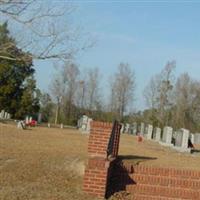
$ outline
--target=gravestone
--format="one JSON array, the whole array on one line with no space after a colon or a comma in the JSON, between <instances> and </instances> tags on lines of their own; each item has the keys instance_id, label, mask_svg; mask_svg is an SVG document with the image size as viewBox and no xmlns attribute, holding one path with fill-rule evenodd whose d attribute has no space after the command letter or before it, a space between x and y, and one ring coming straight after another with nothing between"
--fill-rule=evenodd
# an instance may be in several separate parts
<instances>
[{"instance_id":1,"label":"gravestone","mask_svg":"<svg viewBox=\"0 0 200 200\"><path fill-rule=\"evenodd\" d=\"M80 118L77 122L77 128L80 128L81 126L81 124L82 120Z\"/></svg>"},{"instance_id":2,"label":"gravestone","mask_svg":"<svg viewBox=\"0 0 200 200\"><path fill-rule=\"evenodd\" d=\"M125 124L124 132L127 133L129 132L130 124L128 123Z\"/></svg>"},{"instance_id":3,"label":"gravestone","mask_svg":"<svg viewBox=\"0 0 200 200\"><path fill-rule=\"evenodd\" d=\"M161 140L161 128L157 127L154 129L154 134L153 139L158 142L159 141Z\"/></svg>"},{"instance_id":4,"label":"gravestone","mask_svg":"<svg viewBox=\"0 0 200 200\"><path fill-rule=\"evenodd\" d=\"M25 124L29 124L29 117L27 115L25 119Z\"/></svg>"},{"instance_id":5,"label":"gravestone","mask_svg":"<svg viewBox=\"0 0 200 200\"><path fill-rule=\"evenodd\" d=\"M51 124L49 123L47 125L49 129L51 126Z\"/></svg>"},{"instance_id":6,"label":"gravestone","mask_svg":"<svg viewBox=\"0 0 200 200\"><path fill-rule=\"evenodd\" d=\"M174 149L180 152L186 152L190 153L191 151L190 147L189 149L188 147L189 131L190 130L184 129L183 128L179 130L174 133L174 137L173 135L175 141L174 142L175 146L173 146L173 150Z\"/></svg>"},{"instance_id":7,"label":"gravestone","mask_svg":"<svg viewBox=\"0 0 200 200\"><path fill-rule=\"evenodd\" d=\"M84 115L78 120L77 124L79 125L77 125L79 129L82 133L90 133L90 124L92 120L92 119L85 115Z\"/></svg>"},{"instance_id":8,"label":"gravestone","mask_svg":"<svg viewBox=\"0 0 200 200\"><path fill-rule=\"evenodd\" d=\"M150 140L152 137L153 130L153 126L149 124L148 124L146 128L147 128L146 131L146 136L145 134L146 138L146 139Z\"/></svg>"},{"instance_id":9,"label":"gravestone","mask_svg":"<svg viewBox=\"0 0 200 200\"><path fill-rule=\"evenodd\" d=\"M124 124L122 122L121 127L120 133L124 133Z\"/></svg>"},{"instance_id":10,"label":"gravestone","mask_svg":"<svg viewBox=\"0 0 200 200\"><path fill-rule=\"evenodd\" d=\"M195 133L194 136L194 144L200 144L200 133Z\"/></svg>"},{"instance_id":11,"label":"gravestone","mask_svg":"<svg viewBox=\"0 0 200 200\"><path fill-rule=\"evenodd\" d=\"M11 119L11 117L10 113L8 113L7 118L7 119Z\"/></svg>"},{"instance_id":12,"label":"gravestone","mask_svg":"<svg viewBox=\"0 0 200 200\"><path fill-rule=\"evenodd\" d=\"M145 124L142 122L140 126L139 134L142 135L144 135L145 129Z\"/></svg>"},{"instance_id":13,"label":"gravestone","mask_svg":"<svg viewBox=\"0 0 200 200\"><path fill-rule=\"evenodd\" d=\"M81 129L84 131L86 131L88 119L89 118L85 115L82 116L82 120Z\"/></svg>"},{"instance_id":14,"label":"gravestone","mask_svg":"<svg viewBox=\"0 0 200 200\"><path fill-rule=\"evenodd\" d=\"M90 133L91 126L91 122L94 121L90 118L88 118L86 130L86 133Z\"/></svg>"},{"instance_id":15,"label":"gravestone","mask_svg":"<svg viewBox=\"0 0 200 200\"><path fill-rule=\"evenodd\" d=\"M129 132L130 134L135 135L136 135L137 131L137 123L135 121L134 123L130 125Z\"/></svg>"},{"instance_id":16,"label":"gravestone","mask_svg":"<svg viewBox=\"0 0 200 200\"><path fill-rule=\"evenodd\" d=\"M175 147L176 138L178 133L177 131L173 131L172 136L172 143Z\"/></svg>"},{"instance_id":17,"label":"gravestone","mask_svg":"<svg viewBox=\"0 0 200 200\"><path fill-rule=\"evenodd\" d=\"M8 113L6 112L5 111L4 118L4 119L8 119L7 118Z\"/></svg>"},{"instance_id":18,"label":"gravestone","mask_svg":"<svg viewBox=\"0 0 200 200\"><path fill-rule=\"evenodd\" d=\"M166 126L166 128L165 126L163 130L162 141L163 143L170 146L173 145L171 143L172 139L172 135L173 129L172 127Z\"/></svg>"},{"instance_id":19,"label":"gravestone","mask_svg":"<svg viewBox=\"0 0 200 200\"><path fill-rule=\"evenodd\" d=\"M17 128L20 129L25 129L26 127L23 121L19 121L17 124Z\"/></svg>"},{"instance_id":20,"label":"gravestone","mask_svg":"<svg viewBox=\"0 0 200 200\"><path fill-rule=\"evenodd\" d=\"M0 114L0 118L3 119L3 115L1 110Z\"/></svg>"},{"instance_id":21,"label":"gravestone","mask_svg":"<svg viewBox=\"0 0 200 200\"><path fill-rule=\"evenodd\" d=\"M1 118L4 119L5 111L3 109L1 112Z\"/></svg>"},{"instance_id":22,"label":"gravestone","mask_svg":"<svg viewBox=\"0 0 200 200\"><path fill-rule=\"evenodd\" d=\"M64 127L62 123L61 122L60 128L63 129L63 127Z\"/></svg>"},{"instance_id":23,"label":"gravestone","mask_svg":"<svg viewBox=\"0 0 200 200\"><path fill-rule=\"evenodd\" d=\"M193 135L191 132L189 137L193 145L194 143L194 133Z\"/></svg>"},{"instance_id":24,"label":"gravestone","mask_svg":"<svg viewBox=\"0 0 200 200\"><path fill-rule=\"evenodd\" d=\"M177 132L175 139L175 146L187 149L188 147L189 131L190 130L185 129L181 129L178 131Z\"/></svg>"},{"instance_id":25,"label":"gravestone","mask_svg":"<svg viewBox=\"0 0 200 200\"><path fill-rule=\"evenodd\" d=\"M137 122L134 122L133 125L133 134L136 135L137 133Z\"/></svg>"}]
</instances>

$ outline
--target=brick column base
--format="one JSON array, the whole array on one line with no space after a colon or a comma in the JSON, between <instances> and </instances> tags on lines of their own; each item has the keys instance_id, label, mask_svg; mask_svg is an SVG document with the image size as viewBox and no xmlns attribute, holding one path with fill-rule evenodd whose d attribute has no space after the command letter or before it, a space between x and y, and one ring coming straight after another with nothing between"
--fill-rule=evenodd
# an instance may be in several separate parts
<instances>
[{"instance_id":1,"label":"brick column base","mask_svg":"<svg viewBox=\"0 0 200 200\"><path fill-rule=\"evenodd\" d=\"M97 197L104 198L106 193L106 184L107 186L108 173L110 165L110 161L98 157L94 157L89 159L87 167L85 171L83 189L86 193L97 196Z\"/></svg>"}]
</instances>

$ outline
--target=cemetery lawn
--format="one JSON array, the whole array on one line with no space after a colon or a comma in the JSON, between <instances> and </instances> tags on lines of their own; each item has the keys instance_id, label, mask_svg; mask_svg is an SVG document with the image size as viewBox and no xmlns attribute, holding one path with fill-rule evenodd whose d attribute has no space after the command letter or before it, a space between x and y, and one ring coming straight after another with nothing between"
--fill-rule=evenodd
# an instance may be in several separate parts
<instances>
[{"instance_id":1,"label":"cemetery lawn","mask_svg":"<svg viewBox=\"0 0 200 200\"><path fill-rule=\"evenodd\" d=\"M95 199L83 194L82 189L82 180L85 162L87 158L87 142L88 138L84 135L79 134L78 130L69 129L47 128L41 128L37 127L30 130L20 130L15 127L17 126L5 125L0 123L0 199L3 200L72 200L91 200Z\"/></svg>"},{"instance_id":2,"label":"cemetery lawn","mask_svg":"<svg viewBox=\"0 0 200 200\"><path fill-rule=\"evenodd\" d=\"M88 137L82 134L77 130L69 129L47 128L38 127L27 130L20 130L16 128L16 125L9 125L0 123L0 199L5 200L91 200L96 200L86 195L82 191L82 182L85 164L87 161L87 145ZM171 167L200 169L200 156L198 155L182 154L161 146L156 143L149 141L145 141L141 143L137 143L137 138L132 136L123 134L121 135L120 150L120 154L125 161L137 164L145 164L166 167Z\"/></svg>"},{"instance_id":3,"label":"cemetery lawn","mask_svg":"<svg viewBox=\"0 0 200 200\"><path fill-rule=\"evenodd\" d=\"M120 145L120 149L119 154L121 155L122 159L126 161L134 164L147 165L165 167L177 168L188 169L200 170L200 151L197 153L189 154L191 153L181 153L174 150L169 147L166 147L162 146L158 143L153 141L145 140L142 142L138 142L136 137L130 135L126 135L124 134L121 138ZM195 145L196 149L200 150L200 145Z\"/></svg>"}]
</instances>

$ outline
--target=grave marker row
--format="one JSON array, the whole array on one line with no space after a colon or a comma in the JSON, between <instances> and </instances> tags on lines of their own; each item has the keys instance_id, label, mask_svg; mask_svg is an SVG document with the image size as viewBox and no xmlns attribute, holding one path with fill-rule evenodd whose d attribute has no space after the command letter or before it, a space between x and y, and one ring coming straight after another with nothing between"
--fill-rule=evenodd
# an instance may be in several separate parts
<instances>
[{"instance_id":1,"label":"grave marker row","mask_svg":"<svg viewBox=\"0 0 200 200\"><path fill-rule=\"evenodd\" d=\"M1 110L0 115L0 119L7 119L7 120L11 119L11 117L10 113L7 112L3 110Z\"/></svg>"},{"instance_id":2,"label":"grave marker row","mask_svg":"<svg viewBox=\"0 0 200 200\"><path fill-rule=\"evenodd\" d=\"M149 124L146 125L142 122L138 127L136 122L132 124L122 124L121 134L122 132L137 135L141 135L145 138L149 140L153 140L157 142L162 145L171 147L181 152L188 152L192 149L188 148L189 141L193 144L200 144L200 134L191 134L188 129L183 129L183 128L177 131L173 131L172 127L167 126L163 128L163 131L158 127L153 128L153 126Z\"/></svg>"}]
</instances>

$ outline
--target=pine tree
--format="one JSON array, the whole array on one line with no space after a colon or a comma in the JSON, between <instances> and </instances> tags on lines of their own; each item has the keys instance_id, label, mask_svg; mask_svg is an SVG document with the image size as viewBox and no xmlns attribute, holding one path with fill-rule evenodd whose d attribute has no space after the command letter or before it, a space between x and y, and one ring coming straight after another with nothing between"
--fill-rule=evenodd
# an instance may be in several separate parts
<instances>
[{"instance_id":1,"label":"pine tree","mask_svg":"<svg viewBox=\"0 0 200 200\"><path fill-rule=\"evenodd\" d=\"M5 45L7 45L6 50L3 56L8 57L6 56L15 55L15 58L11 59L0 59L0 110L3 109L12 114L12 117L23 118L26 113L25 113L20 110L24 110L30 112L31 108L26 108L32 106L32 111L34 110L36 112L37 110L34 104L35 99L29 96L32 96L36 88L36 84L33 78L34 71L31 57L29 53L25 52L18 48L15 40L9 35L9 31L6 23L2 24L4 25L0 25L0 49L3 48L5 49ZM28 92L32 95L27 95L28 89L28 85L25 85L32 79L32 89ZM29 102L29 106L28 103L24 104L24 102Z\"/></svg>"}]
</instances>

